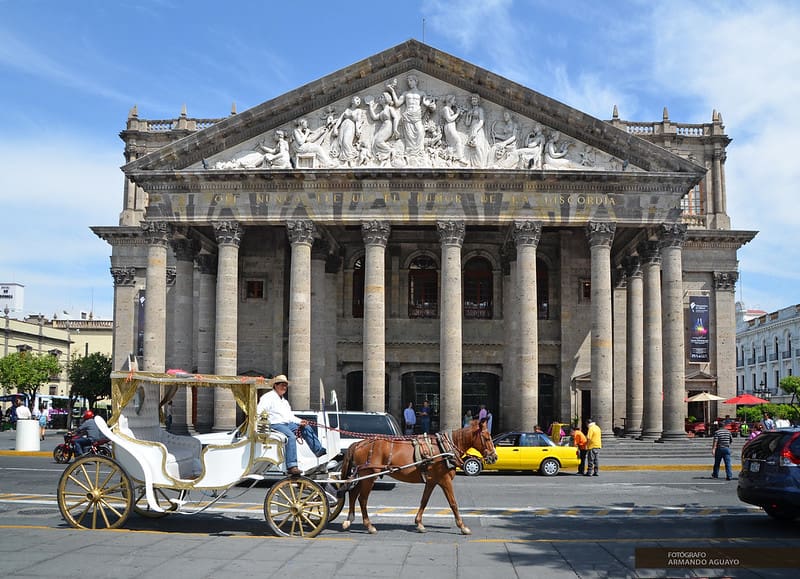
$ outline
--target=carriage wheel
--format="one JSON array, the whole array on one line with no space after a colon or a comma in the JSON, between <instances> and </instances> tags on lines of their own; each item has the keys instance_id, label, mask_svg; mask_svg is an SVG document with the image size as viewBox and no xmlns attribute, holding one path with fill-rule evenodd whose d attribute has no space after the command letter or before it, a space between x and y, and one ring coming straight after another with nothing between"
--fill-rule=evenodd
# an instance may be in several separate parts
<instances>
[{"instance_id":1,"label":"carriage wheel","mask_svg":"<svg viewBox=\"0 0 800 579\"><path fill-rule=\"evenodd\" d=\"M163 517L177 509L177 504L171 501L167 490L159 488L154 488L153 490L157 504L160 508L164 509L164 512L159 512L150 508L145 495L146 491L145 486L142 485L135 488L133 509L135 513L146 518L157 519ZM181 491L174 491L179 493Z\"/></svg>"},{"instance_id":2,"label":"carriage wheel","mask_svg":"<svg viewBox=\"0 0 800 579\"><path fill-rule=\"evenodd\" d=\"M112 459L96 455L90 455L81 458L66 467L58 483L58 503L62 516L72 527L87 529L108 529L121 527L132 510L134 498L133 487L128 476L119 464Z\"/></svg>"},{"instance_id":3,"label":"carriage wheel","mask_svg":"<svg viewBox=\"0 0 800 579\"><path fill-rule=\"evenodd\" d=\"M321 532L327 522L329 515L328 501L325 493L319 485L310 479L303 477L292 477L283 479L275 483L266 495L264 503L264 513L266 521L277 535L288 537L314 537Z\"/></svg>"}]
</instances>

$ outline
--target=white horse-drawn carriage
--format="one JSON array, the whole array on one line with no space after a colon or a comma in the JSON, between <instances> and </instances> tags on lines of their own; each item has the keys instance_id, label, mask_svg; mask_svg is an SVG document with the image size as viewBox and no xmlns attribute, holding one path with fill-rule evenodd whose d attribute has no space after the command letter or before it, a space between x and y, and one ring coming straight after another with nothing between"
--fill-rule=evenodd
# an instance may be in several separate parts
<instances>
[{"instance_id":1,"label":"white horse-drawn carriage","mask_svg":"<svg viewBox=\"0 0 800 579\"><path fill-rule=\"evenodd\" d=\"M82 457L67 467L60 479L57 492L59 507L64 518L72 527L94 529L116 528L123 525L132 511L146 517L161 517L173 513L196 514L238 490L244 492L266 478L277 479L266 493L263 510L266 521L275 533L282 536L314 537L339 514L344 503L344 494L336 492L340 476L339 435L334 429L320 429L319 436L328 453L318 458L303 444L298 444L298 462L303 476L286 476L284 456L285 435L271 429L265 417L256 416L259 390L269 387L263 378L224 376L204 376L182 373L114 372L112 376L113 415L107 424L100 416L95 418L101 431L113 442L114 458L92 455ZM190 388L192 396L213 396L215 407L238 408L243 419L238 427L228 432L195 435L170 433L160 423L164 408L180 388Z\"/></svg>"}]
</instances>

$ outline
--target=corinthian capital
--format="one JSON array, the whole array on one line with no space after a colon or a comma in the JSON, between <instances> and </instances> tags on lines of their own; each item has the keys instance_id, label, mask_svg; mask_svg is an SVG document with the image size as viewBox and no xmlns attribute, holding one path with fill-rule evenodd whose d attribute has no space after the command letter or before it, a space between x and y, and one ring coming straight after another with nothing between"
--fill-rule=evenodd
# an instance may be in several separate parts
<instances>
[{"instance_id":1,"label":"corinthian capital","mask_svg":"<svg viewBox=\"0 0 800 579\"><path fill-rule=\"evenodd\" d=\"M168 224L164 222L148 221L146 220L141 223L141 227L149 244L158 246L167 247L169 239L169 231Z\"/></svg>"},{"instance_id":2,"label":"corinthian capital","mask_svg":"<svg viewBox=\"0 0 800 579\"><path fill-rule=\"evenodd\" d=\"M613 241L616 228L616 223L603 221L590 221L587 225L586 232L587 238L591 247L600 246L610 247Z\"/></svg>"},{"instance_id":3,"label":"corinthian capital","mask_svg":"<svg viewBox=\"0 0 800 579\"><path fill-rule=\"evenodd\" d=\"M286 225L287 229L287 233L291 244L303 244L312 246L315 238L319 236L314 222L309 220L296 220L294 221L288 221Z\"/></svg>"},{"instance_id":4,"label":"corinthian capital","mask_svg":"<svg viewBox=\"0 0 800 579\"><path fill-rule=\"evenodd\" d=\"M376 220L362 223L362 235L365 245L379 245L383 247L386 247L390 233L391 227L389 223L385 221L379 221Z\"/></svg>"},{"instance_id":5,"label":"corinthian capital","mask_svg":"<svg viewBox=\"0 0 800 579\"><path fill-rule=\"evenodd\" d=\"M465 226L464 222L458 221L437 221L437 230L439 235L440 241L443 245L454 245L461 247L463 244L465 232Z\"/></svg>"},{"instance_id":6,"label":"corinthian capital","mask_svg":"<svg viewBox=\"0 0 800 579\"><path fill-rule=\"evenodd\" d=\"M213 224L216 240L219 245L234 245L239 246L241 242L241 238L244 232L244 227L237 221L223 221L219 222L214 222Z\"/></svg>"},{"instance_id":7,"label":"corinthian capital","mask_svg":"<svg viewBox=\"0 0 800 579\"><path fill-rule=\"evenodd\" d=\"M512 236L517 245L528 245L537 246L541 237L542 226L541 222L535 221L529 221L514 221Z\"/></svg>"},{"instance_id":8,"label":"corinthian capital","mask_svg":"<svg viewBox=\"0 0 800 579\"><path fill-rule=\"evenodd\" d=\"M135 273L136 271L135 267L112 267L110 270L113 278L115 286L133 286L135 282Z\"/></svg>"},{"instance_id":9,"label":"corinthian capital","mask_svg":"<svg viewBox=\"0 0 800 579\"><path fill-rule=\"evenodd\" d=\"M735 291L735 287L738 280L738 271L731 271L729 272L714 272L714 287L716 290L729 291Z\"/></svg>"},{"instance_id":10,"label":"corinthian capital","mask_svg":"<svg viewBox=\"0 0 800 579\"><path fill-rule=\"evenodd\" d=\"M681 248L686 240L687 236L687 225L680 223L665 223L661 225L660 238L662 247L669 248Z\"/></svg>"}]
</instances>

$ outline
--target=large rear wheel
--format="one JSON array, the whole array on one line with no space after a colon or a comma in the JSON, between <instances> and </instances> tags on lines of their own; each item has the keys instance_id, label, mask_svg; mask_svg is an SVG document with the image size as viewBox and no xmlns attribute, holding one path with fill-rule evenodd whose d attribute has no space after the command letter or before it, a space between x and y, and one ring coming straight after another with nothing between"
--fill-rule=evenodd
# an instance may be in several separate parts
<instances>
[{"instance_id":1,"label":"large rear wheel","mask_svg":"<svg viewBox=\"0 0 800 579\"><path fill-rule=\"evenodd\" d=\"M132 509L134 496L132 485L128 476L119 464L112 459L95 455L88 455L80 458L66 467L59 481L57 499L62 516L72 527L86 529L108 529L117 528L124 524Z\"/></svg>"},{"instance_id":2,"label":"large rear wheel","mask_svg":"<svg viewBox=\"0 0 800 579\"><path fill-rule=\"evenodd\" d=\"M264 513L266 521L277 535L287 537L314 537L321 532L328 520L329 516L328 500L325 492L319 485L310 479L303 477L289 477L275 483L266 495L264 503Z\"/></svg>"}]
</instances>

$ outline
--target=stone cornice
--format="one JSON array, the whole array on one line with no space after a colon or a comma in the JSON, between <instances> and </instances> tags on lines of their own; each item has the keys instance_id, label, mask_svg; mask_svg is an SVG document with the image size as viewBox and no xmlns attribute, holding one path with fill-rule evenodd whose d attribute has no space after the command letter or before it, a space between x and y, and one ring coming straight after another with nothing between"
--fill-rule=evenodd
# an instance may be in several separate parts
<instances>
[{"instance_id":1,"label":"stone cornice","mask_svg":"<svg viewBox=\"0 0 800 579\"><path fill-rule=\"evenodd\" d=\"M136 226L94 226L90 228L96 235L113 246L130 245L138 245L143 246L147 245L147 241L140 227Z\"/></svg>"}]
</instances>

